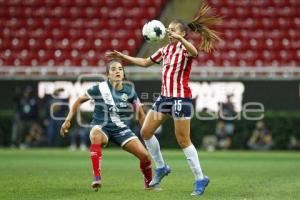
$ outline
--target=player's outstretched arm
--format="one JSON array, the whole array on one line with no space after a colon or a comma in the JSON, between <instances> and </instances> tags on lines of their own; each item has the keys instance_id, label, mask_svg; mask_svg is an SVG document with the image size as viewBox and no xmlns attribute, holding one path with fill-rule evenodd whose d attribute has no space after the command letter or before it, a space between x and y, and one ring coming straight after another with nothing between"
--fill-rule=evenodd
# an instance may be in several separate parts
<instances>
[{"instance_id":1,"label":"player's outstretched arm","mask_svg":"<svg viewBox=\"0 0 300 200\"><path fill-rule=\"evenodd\" d=\"M132 64L142 67L144 67L146 68L154 64L155 64L151 59L147 58L141 58L129 56L122 53L118 51L115 50L111 52L106 52L106 57L110 59L120 59Z\"/></svg>"},{"instance_id":2,"label":"player's outstretched arm","mask_svg":"<svg viewBox=\"0 0 300 200\"><path fill-rule=\"evenodd\" d=\"M89 98L86 94L79 96L74 103L71 108L64 122L61 127L60 132L61 136L63 137L68 133L69 129L71 126L71 121L73 117L77 111L81 104L89 100Z\"/></svg>"}]
</instances>

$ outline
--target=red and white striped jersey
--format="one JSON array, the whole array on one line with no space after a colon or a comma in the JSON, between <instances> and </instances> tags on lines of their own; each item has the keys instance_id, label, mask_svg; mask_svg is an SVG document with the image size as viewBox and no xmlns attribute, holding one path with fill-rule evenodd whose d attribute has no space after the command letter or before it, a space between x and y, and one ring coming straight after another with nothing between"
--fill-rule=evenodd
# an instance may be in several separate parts
<instances>
[{"instance_id":1,"label":"red and white striped jersey","mask_svg":"<svg viewBox=\"0 0 300 200\"><path fill-rule=\"evenodd\" d=\"M189 56L187 51L185 47L179 42L173 44L169 44L161 48L153 54L150 58L152 61L159 64L162 61L163 68L162 73L162 79L161 96L172 97L190 98L192 97L190 88L188 84L189 80L190 73L192 65L192 61L193 57Z\"/></svg>"}]
</instances>

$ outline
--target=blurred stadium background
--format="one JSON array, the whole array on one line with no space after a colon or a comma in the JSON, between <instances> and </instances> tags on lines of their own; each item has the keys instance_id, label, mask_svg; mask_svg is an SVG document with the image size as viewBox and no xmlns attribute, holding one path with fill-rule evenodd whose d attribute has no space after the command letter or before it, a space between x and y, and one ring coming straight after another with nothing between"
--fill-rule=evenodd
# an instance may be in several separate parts
<instances>
[{"instance_id":1,"label":"blurred stadium background","mask_svg":"<svg viewBox=\"0 0 300 200\"><path fill-rule=\"evenodd\" d=\"M147 57L163 44L146 44L141 35L142 24L152 19L159 19L166 25L172 20L177 18L190 21L203 1L199 0L0 0L0 194L0 199L93 199L101 197L107 199L188 199L192 188L192 177L175 140L172 121L167 121L157 132L165 158L172 168L173 172L161 185L164 189L159 194L142 190L142 180L138 171L138 161L120 149L108 148L104 150L103 178L104 186L98 194L90 191L91 170L88 151L68 151L67 148L85 150L89 147L87 125L90 119L91 104L85 102L67 139L61 140L58 132L62 121L51 118L51 113L60 120L65 116L69 105L77 95L105 73L105 51L115 49L134 56ZM191 130L192 139L199 152L200 161L205 173L210 176L212 181L203 198L210 199L299 199L299 153L292 150L300 150L300 0L206 0L224 19L223 25L216 27L223 39L212 54L200 52L198 58L194 60L190 84L193 91L196 116L192 119ZM160 92L161 66L153 66L147 70L129 65L126 69L128 79L135 83L138 94L143 102L151 104ZM189 40L196 42L201 39L190 33ZM138 134L139 128L133 121L132 128ZM248 151L250 149L273 150L264 152ZM229 149L229 151L217 151L220 149ZM233 119L224 119L224 115ZM281 152L277 150L290 150Z\"/></svg>"},{"instance_id":2,"label":"blurred stadium background","mask_svg":"<svg viewBox=\"0 0 300 200\"><path fill-rule=\"evenodd\" d=\"M0 0L0 86L1 90L0 109L0 146L28 148L38 146L69 146L74 149L76 144L84 149L89 145L86 141L88 132L87 128L75 126L68 140L61 141L57 132L61 122L50 118L52 102L64 102L66 106L54 106L52 110L57 117L64 117L68 103L86 86L81 79L78 83L78 77L83 77L87 74L105 74L105 51L115 49L134 56L150 56L161 44L146 44L142 38L141 29L144 23L152 19L159 19L166 25L173 19L179 18L187 21L191 20L201 4L201 0L73 0ZM264 133L269 132L273 138L266 139L270 145L267 149L299 149L300 139L300 0L208 0L207 3L224 18L224 24L216 28L222 35L223 40L212 54L201 52L194 62L191 74L191 86L194 92L196 112L211 116L214 120L201 120L193 118L191 130L195 146L210 149L250 149L249 141L259 119L264 122ZM157 66L145 70L134 66L126 67L129 79L134 82L142 102L152 102L159 92L161 67ZM173 128L171 122L167 122L158 132L163 148L177 148L175 138L171 136ZM251 115L256 120L251 120L243 115L245 107L253 109ZM236 119L224 120L218 117L222 111ZM191 33L188 38L195 43L201 39ZM87 123L89 115L84 112L83 117ZM83 111L90 111L90 105L86 105ZM52 99L53 94L61 99ZM138 128L133 125L138 133Z\"/></svg>"}]
</instances>

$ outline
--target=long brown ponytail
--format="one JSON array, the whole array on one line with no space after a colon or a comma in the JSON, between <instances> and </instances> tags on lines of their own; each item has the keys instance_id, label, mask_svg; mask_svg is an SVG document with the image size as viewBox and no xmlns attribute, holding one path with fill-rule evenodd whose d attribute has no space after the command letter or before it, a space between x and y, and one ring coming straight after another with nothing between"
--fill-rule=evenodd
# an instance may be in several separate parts
<instances>
[{"instance_id":1,"label":"long brown ponytail","mask_svg":"<svg viewBox=\"0 0 300 200\"><path fill-rule=\"evenodd\" d=\"M214 48L215 41L216 42L221 41L219 34L220 33L216 31L211 29L212 26L219 25L222 23L222 17L219 16L211 13L211 8L207 4L203 3L200 8L193 21L187 24L190 29L194 32L198 33L202 38L202 40L198 48L206 52L211 52Z\"/></svg>"}]
</instances>

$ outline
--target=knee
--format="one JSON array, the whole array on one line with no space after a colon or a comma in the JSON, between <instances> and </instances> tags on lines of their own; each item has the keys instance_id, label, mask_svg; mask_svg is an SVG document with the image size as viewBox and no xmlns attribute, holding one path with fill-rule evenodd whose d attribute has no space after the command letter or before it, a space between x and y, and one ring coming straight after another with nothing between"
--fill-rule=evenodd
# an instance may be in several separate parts
<instances>
[{"instance_id":1,"label":"knee","mask_svg":"<svg viewBox=\"0 0 300 200\"><path fill-rule=\"evenodd\" d=\"M150 161L151 159L149 154L148 151L143 152L139 157L139 160L144 161Z\"/></svg>"},{"instance_id":2,"label":"knee","mask_svg":"<svg viewBox=\"0 0 300 200\"><path fill-rule=\"evenodd\" d=\"M191 145L191 141L188 139L178 139L178 141L177 141L179 146L181 147L179 148L183 148L182 149L187 147Z\"/></svg>"},{"instance_id":3,"label":"knee","mask_svg":"<svg viewBox=\"0 0 300 200\"><path fill-rule=\"evenodd\" d=\"M153 134L148 131L145 127L142 127L141 130L141 137L145 140L147 140L151 138Z\"/></svg>"},{"instance_id":4,"label":"knee","mask_svg":"<svg viewBox=\"0 0 300 200\"><path fill-rule=\"evenodd\" d=\"M95 133L91 133L90 136L90 140L92 144L102 144L102 139L101 134L97 133L93 132Z\"/></svg>"}]
</instances>

